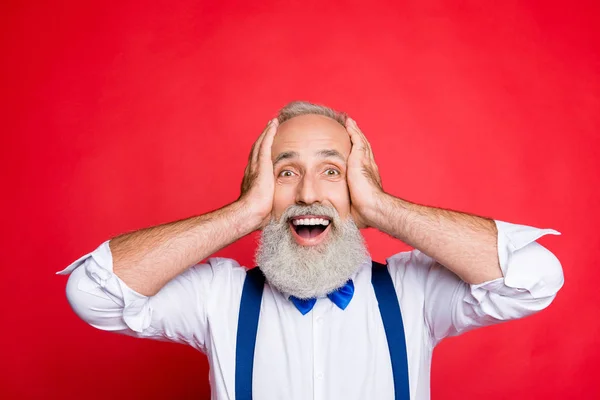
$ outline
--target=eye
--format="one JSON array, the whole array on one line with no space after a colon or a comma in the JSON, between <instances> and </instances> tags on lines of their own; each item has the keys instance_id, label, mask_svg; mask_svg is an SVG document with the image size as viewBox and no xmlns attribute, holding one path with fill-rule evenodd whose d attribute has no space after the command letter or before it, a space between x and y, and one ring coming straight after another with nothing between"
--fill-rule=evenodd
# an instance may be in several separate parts
<instances>
[{"instance_id":1,"label":"eye","mask_svg":"<svg viewBox=\"0 0 600 400\"><path fill-rule=\"evenodd\" d=\"M335 176L340 174L341 173L337 170L332 168L330 168L325 171L325 173L326 175L331 176Z\"/></svg>"},{"instance_id":2,"label":"eye","mask_svg":"<svg viewBox=\"0 0 600 400\"><path fill-rule=\"evenodd\" d=\"M290 177L294 176L294 173L292 171L288 170L284 170L279 173L280 178L281 177Z\"/></svg>"}]
</instances>

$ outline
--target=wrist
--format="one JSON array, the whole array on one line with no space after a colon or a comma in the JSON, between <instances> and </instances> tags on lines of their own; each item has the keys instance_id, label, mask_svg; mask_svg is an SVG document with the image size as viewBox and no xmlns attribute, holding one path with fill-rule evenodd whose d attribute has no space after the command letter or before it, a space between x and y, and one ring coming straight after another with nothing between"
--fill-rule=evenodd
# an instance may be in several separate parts
<instances>
[{"instance_id":1,"label":"wrist","mask_svg":"<svg viewBox=\"0 0 600 400\"><path fill-rule=\"evenodd\" d=\"M398 199L382 191L378 196L376 196L372 204L367 210L365 217L367 221L368 225L383 232L389 233L392 227L390 226L401 217L405 210L401 199Z\"/></svg>"},{"instance_id":2,"label":"wrist","mask_svg":"<svg viewBox=\"0 0 600 400\"><path fill-rule=\"evenodd\" d=\"M251 233L261 228L264 222L268 218L270 214L265 214L256 210L248 200L242 198L231 204L232 210L235 216L234 220L237 227L244 235Z\"/></svg>"}]
</instances>

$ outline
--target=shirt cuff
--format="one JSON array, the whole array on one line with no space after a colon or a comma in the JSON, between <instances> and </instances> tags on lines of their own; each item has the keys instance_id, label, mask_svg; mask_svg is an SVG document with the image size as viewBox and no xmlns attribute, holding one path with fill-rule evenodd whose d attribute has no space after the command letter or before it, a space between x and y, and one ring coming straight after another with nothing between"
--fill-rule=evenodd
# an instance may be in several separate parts
<instances>
[{"instance_id":1,"label":"shirt cuff","mask_svg":"<svg viewBox=\"0 0 600 400\"><path fill-rule=\"evenodd\" d=\"M493 292L500 295L511 296L522 294L527 294L529 298L541 298L553 296L562 287L564 280L560 263L554 255L542 246L534 242L541 237L548 234L561 235L558 231L551 229L541 229L529 226L508 223L501 221L495 221L498 234L497 244L499 261L503 277L476 285L471 285L471 292L474 298L479 302L485 297L487 292Z\"/></svg>"},{"instance_id":2,"label":"shirt cuff","mask_svg":"<svg viewBox=\"0 0 600 400\"><path fill-rule=\"evenodd\" d=\"M67 275L80 266L85 268L86 274L89 280L81 279L78 284L78 289L89 292L89 285L99 288L109 297L119 305L123 307L123 319L126 325L134 331L141 333L150 326L152 314L149 302L149 298L135 291L125 284L113 271L113 261L108 240L93 251L81 257L62 270L56 273L59 275Z\"/></svg>"}]
</instances>

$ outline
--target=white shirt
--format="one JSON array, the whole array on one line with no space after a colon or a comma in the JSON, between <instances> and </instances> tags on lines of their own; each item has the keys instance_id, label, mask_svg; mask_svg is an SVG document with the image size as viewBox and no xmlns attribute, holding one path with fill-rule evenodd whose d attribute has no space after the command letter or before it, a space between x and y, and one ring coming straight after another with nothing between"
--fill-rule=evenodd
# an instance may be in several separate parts
<instances>
[{"instance_id":1,"label":"white shirt","mask_svg":"<svg viewBox=\"0 0 600 400\"><path fill-rule=\"evenodd\" d=\"M283 294L266 284L264 290L255 351L253 379L253 394L255 399L393 399L394 389L388 345L371 281L371 264L361 266L354 276L355 294L347 308L343 311L326 298L318 299L312 311L303 316ZM548 306L564 283L561 264L554 255L535 241L544 234L560 234L552 229L540 229L496 221L498 232L498 254L504 277L477 285L468 284L418 250L399 253L387 259L401 309L406 338L411 399L430 399L430 370L433 348L442 339L474 328L530 315ZM146 297L134 291L113 273L112 258L108 242L77 260L59 274L71 274L67 286L67 297L74 311L85 321L96 328L146 338L185 343L206 354L210 363L210 382L213 399L235 399L235 350L239 305L246 270L232 259L212 258L207 263L193 266L171 281L153 297Z\"/></svg>"}]
</instances>

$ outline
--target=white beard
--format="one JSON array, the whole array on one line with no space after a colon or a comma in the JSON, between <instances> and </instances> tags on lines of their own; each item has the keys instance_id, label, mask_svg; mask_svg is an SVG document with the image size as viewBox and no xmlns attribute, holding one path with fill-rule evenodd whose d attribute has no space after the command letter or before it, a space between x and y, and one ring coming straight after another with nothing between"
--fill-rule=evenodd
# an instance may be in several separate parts
<instances>
[{"instance_id":1,"label":"white beard","mask_svg":"<svg viewBox=\"0 0 600 400\"><path fill-rule=\"evenodd\" d=\"M369 257L362 235L351 217L342 221L334 207L316 204L308 206L291 205L277 222L273 218L263 230L256 253L256 261L270 285L283 292L302 299L325 296L345 284L348 280ZM321 215L332 218L328 236L322 243L314 246L299 246L293 237L289 223L289 218L302 215Z\"/></svg>"}]
</instances>

